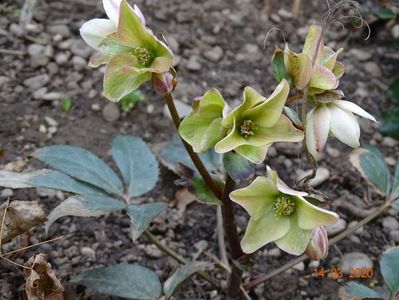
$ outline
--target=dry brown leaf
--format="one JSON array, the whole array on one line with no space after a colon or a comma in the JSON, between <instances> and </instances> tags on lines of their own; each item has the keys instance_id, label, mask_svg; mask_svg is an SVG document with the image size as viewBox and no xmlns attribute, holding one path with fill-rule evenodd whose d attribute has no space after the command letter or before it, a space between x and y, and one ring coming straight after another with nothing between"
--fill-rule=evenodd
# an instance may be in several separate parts
<instances>
[{"instance_id":1,"label":"dry brown leaf","mask_svg":"<svg viewBox=\"0 0 399 300\"><path fill-rule=\"evenodd\" d=\"M176 206L180 212L184 213L186 207L197 199L195 195L192 193L186 188L182 188L177 191L175 195L176 201Z\"/></svg>"},{"instance_id":2,"label":"dry brown leaf","mask_svg":"<svg viewBox=\"0 0 399 300\"><path fill-rule=\"evenodd\" d=\"M43 254L35 254L27 261L26 266L30 269L25 269L24 274L25 272L26 285L25 289L27 296L28 300L62 300L64 299L63 295L64 289L60 281L56 276L50 265L46 260L46 256Z\"/></svg>"},{"instance_id":3,"label":"dry brown leaf","mask_svg":"<svg viewBox=\"0 0 399 300\"><path fill-rule=\"evenodd\" d=\"M2 244L7 242L19 235L27 231L31 228L45 222L47 219L46 215L40 206L39 207L38 201L10 201L10 203L7 201L0 206L0 225L2 221L7 207L6 215L4 220L3 233L1 239Z\"/></svg>"}]
</instances>

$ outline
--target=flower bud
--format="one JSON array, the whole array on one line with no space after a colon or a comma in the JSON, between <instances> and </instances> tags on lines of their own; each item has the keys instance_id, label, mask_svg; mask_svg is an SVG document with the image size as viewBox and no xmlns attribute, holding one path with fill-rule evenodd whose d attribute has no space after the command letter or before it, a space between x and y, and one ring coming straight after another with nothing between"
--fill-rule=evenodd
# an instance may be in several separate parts
<instances>
[{"instance_id":1,"label":"flower bud","mask_svg":"<svg viewBox=\"0 0 399 300\"><path fill-rule=\"evenodd\" d=\"M305 254L312 260L321 260L327 257L328 253L328 238L326 230L324 226L320 226L315 228L314 227L313 234L307 247L305 251Z\"/></svg>"},{"instance_id":2,"label":"flower bud","mask_svg":"<svg viewBox=\"0 0 399 300\"><path fill-rule=\"evenodd\" d=\"M161 74L159 73L153 73L152 78L152 85L155 91L161 95L164 96L167 94L172 92L175 86L176 82L176 81L172 74L168 72L166 72Z\"/></svg>"}]
</instances>

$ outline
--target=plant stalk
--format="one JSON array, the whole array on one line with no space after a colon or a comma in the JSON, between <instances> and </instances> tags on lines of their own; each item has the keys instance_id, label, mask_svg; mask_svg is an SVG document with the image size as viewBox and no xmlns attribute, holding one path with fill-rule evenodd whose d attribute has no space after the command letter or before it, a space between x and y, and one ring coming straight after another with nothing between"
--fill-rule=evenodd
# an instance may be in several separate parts
<instances>
[{"instance_id":1,"label":"plant stalk","mask_svg":"<svg viewBox=\"0 0 399 300\"><path fill-rule=\"evenodd\" d=\"M341 233L329 240L329 247L335 244L349 235L363 226L367 224L381 214L386 208L390 206L391 202L386 200L382 205L375 209L375 211L368 216L363 219L355 225L350 227ZM258 276L257 278L247 283L242 284L247 291L262 283L282 273L308 258L305 254L292 260L279 268L274 270L270 273Z\"/></svg>"}]
</instances>

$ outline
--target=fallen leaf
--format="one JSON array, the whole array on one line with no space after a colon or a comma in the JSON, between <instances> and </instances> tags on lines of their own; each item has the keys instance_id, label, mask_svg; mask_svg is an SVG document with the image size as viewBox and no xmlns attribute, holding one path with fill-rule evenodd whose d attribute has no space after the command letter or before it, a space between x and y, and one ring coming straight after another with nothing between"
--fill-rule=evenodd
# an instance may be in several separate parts
<instances>
[{"instance_id":1,"label":"fallen leaf","mask_svg":"<svg viewBox=\"0 0 399 300\"><path fill-rule=\"evenodd\" d=\"M39 207L38 201L19 201L16 200L12 201L7 201L0 206L0 226L4 217L4 213L6 210L6 215L4 220L3 233L1 237L1 242L5 243L9 241L15 237L27 231L31 228L45 222L47 219L46 215L40 206Z\"/></svg>"},{"instance_id":2,"label":"fallen leaf","mask_svg":"<svg viewBox=\"0 0 399 300\"><path fill-rule=\"evenodd\" d=\"M176 201L176 206L180 212L184 213L186 207L197 199L195 195L192 193L186 188L182 188L177 191L175 195Z\"/></svg>"},{"instance_id":3,"label":"fallen leaf","mask_svg":"<svg viewBox=\"0 0 399 300\"><path fill-rule=\"evenodd\" d=\"M25 269L24 274L25 272L26 285L25 289L27 296L28 300L62 300L64 299L63 295L64 289L60 281L56 276L50 265L46 260L46 256L43 254L34 254L28 261L26 265L30 269Z\"/></svg>"}]
</instances>

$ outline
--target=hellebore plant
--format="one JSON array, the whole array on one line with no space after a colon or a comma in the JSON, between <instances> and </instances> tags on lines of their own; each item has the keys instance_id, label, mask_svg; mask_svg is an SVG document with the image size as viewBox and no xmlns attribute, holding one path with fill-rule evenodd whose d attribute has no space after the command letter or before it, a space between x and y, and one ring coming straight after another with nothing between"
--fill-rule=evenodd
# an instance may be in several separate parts
<instances>
[{"instance_id":1,"label":"hellebore plant","mask_svg":"<svg viewBox=\"0 0 399 300\"><path fill-rule=\"evenodd\" d=\"M228 244L229 257L224 256L224 267L228 272L227 294L229 299L238 299L244 287L248 289L268 279L267 275L242 285L243 269L249 266L250 255L272 241L285 252L295 255L307 254L309 258L319 260L327 257L329 241L324 226L334 223L338 218L338 214L315 205L316 201L306 192L294 190L281 181L276 172L268 168L265 176L259 176L249 183L255 171L251 163L260 164L264 162L269 146L276 142L302 142L312 167L317 168L314 158L323 151L330 134L352 147L359 147L360 129L355 114L374 121L374 117L352 102L342 100L344 94L338 88L345 66L336 60L342 49L335 51L323 44L323 34L326 28L314 25L310 27L302 52L294 53L286 46L284 51L276 49L272 61L274 74L278 84L268 99L248 85L243 92L243 103L231 110L218 90L212 88L193 102L193 112L181 121L173 99L172 92L177 83L172 51L147 27L143 14L137 6L131 7L126 0L103 0L103 7L109 19L94 19L83 24L80 30L83 39L98 52L90 60L90 66L95 67L106 64L104 79L104 96L112 101L118 101L147 81L151 81L153 89L164 98L183 143L171 154L173 163L162 157L164 165L176 164L173 170L178 170L189 187L195 186L194 193L207 204L220 205L222 230L218 230L219 247L225 237ZM16 188L38 186L68 191L82 196L67 198L51 215L53 220L65 215L92 216L125 209L131 218L134 242L142 234L166 254L182 265L165 283L162 290L158 277L154 272L138 265L119 265L86 272L76 281L93 287L98 291L127 298L156 299L163 293L168 299L183 281L196 273L216 287L220 288L220 283L204 271L209 264L201 262L190 262L179 255L148 231L149 223L167 206L161 203L130 204L131 198L139 196L152 189L158 176L157 162L143 142L135 137L118 137L113 144L113 155L124 179L128 184L128 194L124 193L124 186L118 176L97 157L78 148L72 158L67 154L46 156L45 162L57 170L41 170L24 174L0 171L0 185ZM244 208L250 217L241 241L235 221L234 202ZM302 117L287 106L293 101L289 94L295 89L295 99L302 102ZM389 200L375 212L360 222L360 226L369 222L389 206L392 199L387 196ZM333 239L337 242L355 230L354 226ZM110 279L122 289L108 287L102 283ZM361 160L359 165L370 170L369 159ZM399 195L398 179L391 191ZM56 152L61 149L71 151L71 147L55 146ZM224 162L213 169L209 167L214 161ZM373 176L379 187L383 185L378 176ZM204 161L204 152L211 158L211 163ZM388 193L392 187L385 186L382 190ZM237 183L247 186L235 189ZM227 250L221 247L221 258ZM180 151L184 147L187 155ZM44 148L37 153L49 150Z\"/></svg>"}]
</instances>

